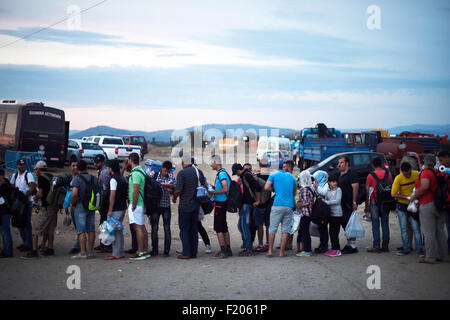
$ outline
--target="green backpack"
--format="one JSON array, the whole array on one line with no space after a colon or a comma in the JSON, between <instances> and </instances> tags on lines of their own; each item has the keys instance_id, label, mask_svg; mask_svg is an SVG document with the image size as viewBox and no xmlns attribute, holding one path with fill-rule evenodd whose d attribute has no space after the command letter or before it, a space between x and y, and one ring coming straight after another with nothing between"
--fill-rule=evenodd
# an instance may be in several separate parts
<instances>
[{"instance_id":1,"label":"green backpack","mask_svg":"<svg viewBox=\"0 0 450 320\"><path fill-rule=\"evenodd\" d=\"M57 206L61 206L63 205L67 190L65 186L60 183L59 183L58 179L62 179L60 178L62 177L54 176L50 184L50 189L48 194L46 198L46 200L49 204L50 205Z\"/></svg>"}]
</instances>

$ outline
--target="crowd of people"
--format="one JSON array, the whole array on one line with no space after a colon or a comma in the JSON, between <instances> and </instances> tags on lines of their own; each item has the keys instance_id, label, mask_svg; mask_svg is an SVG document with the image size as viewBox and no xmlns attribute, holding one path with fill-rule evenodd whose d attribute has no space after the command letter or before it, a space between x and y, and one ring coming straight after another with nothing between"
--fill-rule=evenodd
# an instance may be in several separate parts
<instances>
[{"instance_id":1,"label":"crowd of people","mask_svg":"<svg viewBox=\"0 0 450 320\"><path fill-rule=\"evenodd\" d=\"M172 173L172 162L164 161L160 170L151 177L162 186L162 195L157 205L151 210L146 207L145 195L148 178L139 163L140 156L134 152L121 164L115 159L106 164L104 155L97 155L94 160L97 176L88 173L87 163L83 160L69 162L70 173L53 177L44 161L37 162L35 169L37 179L28 171L23 160L17 162L17 171L7 180L4 169L0 169L0 209L3 246L0 257L5 258L14 256L10 224L19 228L22 244L16 248L25 254L22 258L31 259L55 255L54 237L58 214L61 209L65 214L64 225L74 224L77 235L74 246L69 252L73 259L93 258L95 252L108 253L105 260L119 260L130 254L130 260L143 260L159 255L158 228L161 216L164 228L164 256L169 256L171 248L171 203L178 203L178 224L182 248L176 251L179 259L192 259L198 256L199 232L205 246L205 253L212 254L211 241L202 223L206 213L197 197L198 188L203 185L213 200L214 229L219 247L214 257L222 259L233 256L227 219L228 204L232 196L232 183L238 183L242 199L238 212L239 216L238 229L243 240L239 256L253 256L263 252L269 258L273 257L277 249L279 257L286 257L289 250L293 250L293 222L295 213L301 216L298 231L296 257L309 257L314 254L323 254L332 257L358 253L356 238L349 238L341 250L339 233L345 230L351 216L358 208L359 181L356 172L351 168L349 158L342 155L338 160L338 175L317 170L312 176L308 170L301 171L297 179L293 176L294 162L285 161L281 170L272 172L264 158L259 163L259 173L255 175L251 164L232 164L231 175L223 168L221 156L211 156L210 168L217 172L214 182L209 185L203 172L189 155L182 155L181 168L176 177ZM448 187L449 177L436 169L436 157L442 167L450 168L450 153L442 150L437 156L431 154L425 155L421 171L413 170L409 162L402 162L399 175L394 177L382 164L381 159L375 158L372 163L373 169L366 179L366 198L364 211L371 221L373 244L367 251L373 253L389 252L390 235L389 216L392 209L381 204L380 183L384 180L391 188L390 194L396 201L396 210L401 232L402 247L397 249L397 255L404 256L416 251L421 263L432 263L448 260L450 207L448 191L443 205L437 203L436 196L442 189L438 175L443 175ZM131 248L125 252L124 232L115 232L114 242L110 245L99 244L95 247L95 211L89 206L93 196L93 186L100 186L104 198L99 209L101 223L112 217L122 223L127 213L131 237ZM329 207L329 214L317 227L320 245L312 249L311 235L315 205L319 198ZM275 237L281 227L280 247L274 248ZM146 224L146 214L151 228L151 249ZM20 217L12 213L13 207L17 212L17 202L22 213Z\"/></svg>"}]
</instances>

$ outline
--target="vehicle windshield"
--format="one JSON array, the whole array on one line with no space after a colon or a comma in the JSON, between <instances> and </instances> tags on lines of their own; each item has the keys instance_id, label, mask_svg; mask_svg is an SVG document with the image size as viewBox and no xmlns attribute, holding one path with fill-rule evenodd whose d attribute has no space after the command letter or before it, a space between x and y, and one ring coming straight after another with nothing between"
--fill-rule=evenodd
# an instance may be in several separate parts
<instances>
[{"instance_id":1,"label":"vehicle windshield","mask_svg":"<svg viewBox=\"0 0 450 320\"><path fill-rule=\"evenodd\" d=\"M332 155L327 158L318 163L317 166L321 167L322 166L326 164L327 164L327 161L328 163L331 159L337 157L334 155Z\"/></svg>"},{"instance_id":2,"label":"vehicle windshield","mask_svg":"<svg viewBox=\"0 0 450 320\"><path fill-rule=\"evenodd\" d=\"M98 144L92 143L82 143L82 145L83 149L90 150L102 150L100 146Z\"/></svg>"},{"instance_id":3,"label":"vehicle windshield","mask_svg":"<svg viewBox=\"0 0 450 320\"><path fill-rule=\"evenodd\" d=\"M121 139L113 138L104 138L103 140L103 144L109 145L107 144L114 145L123 145L123 141Z\"/></svg>"},{"instance_id":4,"label":"vehicle windshield","mask_svg":"<svg viewBox=\"0 0 450 320\"><path fill-rule=\"evenodd\" d=\"M131 141L133 142L131 143L145 143L145 141L144 137L132 137Z\"/></svg>"}]
</instances>

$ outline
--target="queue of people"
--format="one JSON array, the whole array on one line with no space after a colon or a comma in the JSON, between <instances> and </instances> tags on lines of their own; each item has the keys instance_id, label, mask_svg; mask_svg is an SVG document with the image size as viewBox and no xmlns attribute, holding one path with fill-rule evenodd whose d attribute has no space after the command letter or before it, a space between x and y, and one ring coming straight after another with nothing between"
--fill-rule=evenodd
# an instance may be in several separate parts
<instances>
[{"instance_id":1,"label":"queue of people","mask_svg":"<svg viewBox=\"0 0 450 320\"><path fill-rule=\"evenodd\" d=\"M22 244L16 249L26 253L22 258L31 259L54 255L54 234L57 223L58 211L62 210L75 226L77 237L74 247L70 252L74 260L92 258L96 252L107 252L106 260L124 259L126 253L131 254L130 260L143 260L159 255L158 230L160 216L164 226L164 256L169 257L171 248L171 202L178 203L178 224L182 247L177 258L187 260L197 258L200 232L207 254L212 253L211 242L201 222L205 214L197 197L198 188L204 186L213 200L214 229L219 247L215 257L223 259L233 256L227 216L233 181L232 176L237 176L242 198L238 227L242 237L242 246L238 256L253 256L264 251L269 259L274 256L275 235L282 229L278 257L286 257L294 238L292 228L294 213L301 216L298 231L296 256L301 258L310 257L314 254L324 254L331 257L358 253L356 238L349 238L342 250L339 238L341 227L344 232L352 214L356 211L359 188L358 175L352 170L348 157L343 156L338 159L339 174L329 174L321 170L312 175L306 170L300 172L297 183L293 174L294 162L286 161L281 170L271 173L265 160L259 161L260 173L255 175L250 164L233 163L231 175L223 168L221 156L211 156L210 166L216 173L215 181L209 186L204 174L189 155L182 155L181 168L176 177L171 173L172 163L166 160L159 171L151 176L162 187L162 194L155 209L149 210L145 202L148 178L139 163L139 155L134 153L121 165L116 159L106 164L102 154L94 159L97 176L87 173L87 163L82 160L70 163L70 175L54 176L48 172L46 163L40 160L35 166L37 181L25 168L25 161L17 161L18 171L8 180L3 169L0 169L0 207L3 247L0 257L13 257L10 223L19 228ZM367 251L371 253L389 252L390 235L389 224L390 209L381 203L387 185L391 197L396 200L396 210L401 232L402 247L398 249L397 255L404 256L416 251L422 264L448 260L449 240L448 236L450 203L448 191L443 205L438 203L437 196L443 187L441 175L448 185L449 177L435 169L436 155L425 155L421 172L413 170L408 162L401 163L400 174L394 178L382 165L381 159L375 158L372 164L373 170L367 177L364 213L371 219L373 245ZM88 205L94 185L101 187L104 199L99 210L102 223L111 217L122 223L126 213L130 224L131 248L125 252L123 232L118 232L113 243L107 246L101 243L95 248L95 211ZM317 227L320 244L313 250L311 241L315 203L321 199L329 209L329 213ZM438 154L440 166L450 167L449 152L443 151ZM15 216L17 193L22 195L21 219ZM146 214L151 225L151 250L146 225ZM63 192L63 198L55 196Z\"/></svg>"}]
</instances>

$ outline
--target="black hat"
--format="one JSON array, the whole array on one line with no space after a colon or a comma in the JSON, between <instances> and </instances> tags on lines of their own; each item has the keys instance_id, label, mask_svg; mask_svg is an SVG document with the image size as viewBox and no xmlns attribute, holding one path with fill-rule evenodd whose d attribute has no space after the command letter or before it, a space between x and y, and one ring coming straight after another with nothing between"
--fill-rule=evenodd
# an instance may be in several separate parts
<instances>
[{"instance_id":1,"label":"black hat","mask_svg":"<svg viewBox=\"0 0 450 320\"><path fill-rule=\"evenodd\" d=\"M236 175L236 171L239 170L243 170L243 169L242 165L238 163L234 163L232 166L232 175Z\"/></svg>"},{"instance_id":2,"label":"black hat","mask_svg":"<svg viewBox=\"0 0 450 320\"><path fill-rule=\"evenodd\" d=\"M17 160L17 165L21 164L19 165L25 165L26 164L25 160L21 159Z\"/></svg>"},{"instance_id":3,"label":"black hat","mask_svg":"<svg viewBox=\"0 0 450 320\"><path fill-rule=\"evenodd\" d=\"M94 158L94 163L104 162L105 160L105 156L102 154L97 154Z\"/></svg>"}]
</instances>

